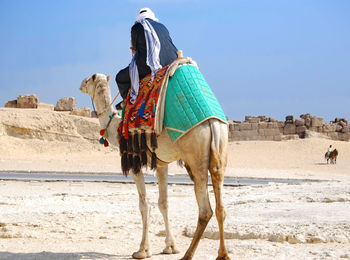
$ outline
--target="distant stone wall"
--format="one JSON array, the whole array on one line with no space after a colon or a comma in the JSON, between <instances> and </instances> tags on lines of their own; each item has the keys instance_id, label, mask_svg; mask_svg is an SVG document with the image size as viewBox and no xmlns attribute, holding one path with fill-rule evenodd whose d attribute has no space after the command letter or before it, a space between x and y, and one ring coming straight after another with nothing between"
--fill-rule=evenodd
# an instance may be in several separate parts
<instances>
[{"instance_id":1,"label":"distant stone wall","mask_svg":"<svg viewBox=\"0 0 350 260\"><path fill-rule=\"evenodd\" d=\"M97 117L91 110L90 108L76 108L76 101L74 97L65 97L58 100L56 106L39 102L37 95L33 94L29 95L22 95L18 96L16 100L11 100L5 103L5 108L25 108L38 109L53 110L61 112L70 112L71 115L74 115L88 117Z\"/></svg>"},{"instance_id":2,"label":"distant stone wall","mask_svg":"<svg viewBox=\"0 0 350 260\"><path fill-rule=\"evenodd\" d=\"M334 140L349 141L350 137L348 121L344 118L337 118L329 123L324 123L324 119L319 117L313 116L309 114L304 114L300 116L300 118L296 119L291 115L286 116L286 120L284 122L275 120L274 118L263 116L246 116L244 122L236 121L229 122L229 141L240 141L260 140L277 141L302 138L307 138L313 135L313 133L319 133L320 136Z\"/></svg>"}]
</instances>

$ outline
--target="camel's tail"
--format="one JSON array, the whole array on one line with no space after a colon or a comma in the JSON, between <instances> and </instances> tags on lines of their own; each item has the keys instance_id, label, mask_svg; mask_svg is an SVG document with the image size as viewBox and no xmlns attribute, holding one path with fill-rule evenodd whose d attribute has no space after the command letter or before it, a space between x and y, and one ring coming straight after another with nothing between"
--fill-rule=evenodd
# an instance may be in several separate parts
<instances>
[{"instance_id":1,"label":"camel's tail","mask_svg":"<svg viewBox=\"0 0 350 260\"><path fill-rule=\"evenodd\" d=\"M223 177L226 169L228 157L227 151L228 149L228 125L218 120L210 119L209 122L211 130L211 136L210 155L209 170L211 174L212 178L222 176Z\"/></svg>"}]
</instances>

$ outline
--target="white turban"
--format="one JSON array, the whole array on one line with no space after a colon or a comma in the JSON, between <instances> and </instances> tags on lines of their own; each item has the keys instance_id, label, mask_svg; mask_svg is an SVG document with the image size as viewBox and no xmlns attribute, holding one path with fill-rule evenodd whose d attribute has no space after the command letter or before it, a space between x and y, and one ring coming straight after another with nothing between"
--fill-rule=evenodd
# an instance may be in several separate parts
<instances>
[{"instance_id":1,"label":"white turban","mask_svg":"<svg viewBox=\"0 0 350 260\"><path fill-rule=\"evenodd\" d=\"M158 20L155 16L155 15L151 9L149 8L142 8L138 11L136 19L139 23L142 19L144 19L148 18L154 20L154 21L158 21Z\"/></svg>"}]
</instances>

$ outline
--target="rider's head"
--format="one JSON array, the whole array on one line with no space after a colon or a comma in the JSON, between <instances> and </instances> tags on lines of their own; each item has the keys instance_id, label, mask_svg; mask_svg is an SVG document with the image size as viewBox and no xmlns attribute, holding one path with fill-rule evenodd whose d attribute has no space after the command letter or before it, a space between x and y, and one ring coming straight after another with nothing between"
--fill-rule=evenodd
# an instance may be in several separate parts
<instances>
[{"instance_id":1,"label":"rider's head","mask_svg":"<svg viewBox=\"0 0 350 260\"><path fill-rule=\"evenodd\" d=\"M158 21L158 20L155 16L155 15L151 9L149 8L142 8L138 11L137 16L137 21L141 21L140 20L148 18L154 20L154 21Z\"/></svg>"}]
</instances>

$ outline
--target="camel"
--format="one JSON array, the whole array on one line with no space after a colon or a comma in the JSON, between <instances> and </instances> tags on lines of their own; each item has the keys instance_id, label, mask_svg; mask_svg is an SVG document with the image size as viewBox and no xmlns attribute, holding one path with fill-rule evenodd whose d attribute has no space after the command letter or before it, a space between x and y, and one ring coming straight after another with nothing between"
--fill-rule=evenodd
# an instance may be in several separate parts
<instances>
[{"instance_id":1,"label":"camel","mask_svg":"<svg viewBox=\"0 0 350 260\"><path fill-rule=\"evenodd\" d=\"M185 254L181 260L187 260L192 259L201 237L207 225L213 214L209 200L208 187L208 170L210 172L215 196L216 204L215 214L217 219L220 237L220 241L217 260L229 260L229 258L224 239L224 222L226 214L222 197L224 174L227 164L228 134L228 125L216 119L209 119L200 124L187 133L174 144L165 130L158 136L157 161L156 175L158 180L159 192L158 206L164 221L166 234L165 243L164 254L175 254L179 253L172 234L170 224L168 217L168 192L167 188L168 178L168 164L175 161L182 160L188 173L194 184L194 189L199 211L196 229L191 243ZM108 116L115 112L112 105L109 83L110 77L103 74L95 74L84 79L81 84L80 90L90 96L95 104L102 130L106 127L110 119ZM141 213L143 226L143 232L139 250L133 253L132 257L136 259L142 259L151 257L151 253L148 235L148 223L149 205L146 196L146 191L143 172L131 172L132 176L137 188L139 196L139 209ZM119 147L117 139L117 128L121 119L117 114L112 120L107 128L108 134L108 142Z\"/></svg>"},{"instance_id":2,"label":"camel","mask_svg":"<svg viewBox=\"0 0 350 260\"><path fill-rule=\"evenodd\" d=\"M325 159L327 160L327 164L329 163L329 159L332 164L336 164L336 160L337 160L338 153L337 149L335 149L328 154L328 152L325 153Z\"/></svg>"}]
</instances>

